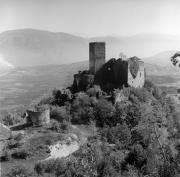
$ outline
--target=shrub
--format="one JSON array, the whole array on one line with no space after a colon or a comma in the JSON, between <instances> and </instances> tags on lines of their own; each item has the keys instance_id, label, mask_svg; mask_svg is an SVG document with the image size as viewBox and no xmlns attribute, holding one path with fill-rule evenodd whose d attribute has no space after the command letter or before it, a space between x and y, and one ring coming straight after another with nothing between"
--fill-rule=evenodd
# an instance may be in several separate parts
<instances>
[{"instance_id":1,"label":"shrub","mask_svg":"<svg viewBox=\"0 0 180 177\"><path fill-rule=\"evenodd\" d=\"M50 129L57 132L61 132L61 123L57 122L59 121L54 120L52 121L51 122Z\"/></svg>"},{"instance_id":2,"label":"shrub","mask_svg":"<svg viewBox=\"0 0 180 177\"><path fill-rule=\"evenodd\" d=\"M138 144L133 146L132 146L130 151L127 156L126 155L125 161L122 165L123 169L127 169L128 165L133 165L135 167L137 168L135 169L142 170L145 165L146 165L147 161L147 156L146 152L140 144Z\"/></svg>"},{"instance_id":3,"label":"shrub","mask_svg":"<svg viewBox=\"0 0 180 177\"><path fill-rule=\"evenodd\" d=\"M17 141L21 141L23 139L24 135L21 133L19 133L12 138Z\"/></svg>"},{"instance_id":4,"label":"shrub","mask_svg":"<svg viewBox=\"0 0 180 177\"><path fill-rule=\"evenodd\" d=\"M45 105L37 105L34 107L35 111L41 112L46 110L49 109L49 105L43 104Z\"/></svg>"},{"instance_id":5,"label":"shrub","mask_svg":"<svg viewBox=\"0 0 180 177\"><path fill-rule=\"evenodd\" d=\"M146 102L150 99L151 99L152 96L151 95L146 89L142 88L131 88L130 91L130 97L133 95L134 96L141 102Z\"/></svg>"},{"instance_id":6,"label":"shrub","mask_svg":"<svg viewBox=\"0 0 180 177\"><path fill-rule=\"evenodd\" d=\"M152 91L155 85L149 80L145 80L144 88L146 88L150 93Z\"/></svg>"},{"instance_id":7,"label":"shrub","mask_svg":"<svg viewBox=\"0 0 180 177\"><path fill-rule=\"evenodd\" d=\"M113 103L106 101L108 100L102 99L100 99L96 105L94 109L95 109L95 116L96 122L98 126L102 126L106 124L109 125L110 125L114 124L113 120L115 113L115 107L111 104Z\"/></svg>"},{"instance_id":8,"label":"shrub","mask_svg":"<svg viewBox=\"0 0 180 177\"><path fill-rule=\"evenodd\" d=\"M53 96L49 95L48 95L41 97L40 102L39 100L38 105L48 105L52 104L53 100Z\"/></svg>"},{"instance_id":9,"label":"shrub","mask_svg":"<svg viewBox=\"0 0 180 177\"><path fill-rule=\"evenodd\" d=\"M53 144L54 141L51 139L47 139L45 142L45 144L49 146ZM45 145L39 145L42 146L43 149Z\"/></svg>"},{"instance_id":10,"label":"shrub","mask_svg":"<svg viewBox=\"0 0 180 177\"><path fill-rule=\"evenodd\" d=\"M65 133L69 132L70 128L70 123L64 120L62 123L58 123L60 122L54 120L54 121L51 122L51 124L50 129L59 133Z\"/></svg>"},{"instance_id":11,"label":"shrub","mask_svg":"<svg viewBox=\"0 0 180 177\"><path fill-rule=\"evenodd\" d=\"M4 150L1 155L0 159L2 162L5 161L9 161L11 158L11 154L8 150Z\"/></svg>"},{"instance_id":12,"label":"shrub","mask_svg":"<svg viewBox=\"0 0 180 177\"><path fill-rule=\"evenodd\" d=\"M94 102L89 96L84 93L79 93L76 97L76 98L73 103L71 108L72 118L72 122L76 124L87 124L92 120L94 119L94 115L93 104L92 102Z\"/></svg>"},{"instance_id":13,"label":"shrub","mask_svg":"<svg viewBox=\"0 0 180 177\"><path fill-rule=\"evenodd\" d=\"M122 176L127 177L138 177L143 176L142 174L141 176L137 169L133 166L132 165L128 165L127 167L127 171L123 173L125 174Z\"/></svg>"},{"instance_id":14,"label":"shrub","mask_svg":"<svg viewBox=\"0 0 180 177\"><path fill-rule=\"evenodd\" d=\"M28 151L29 150L23 149L17 149L12 153L12 157L16 159L28 159L26 158L30 155Z\"/></svg>"},{"instance_id":15,"label":"shrub","mask_svg":"<svg viewBox=\"0 0 180 177\"><path fill-rule=\"evenodd\" d=\"M34 168L35 172L39 175L43 175L43 173L47 173L54 174L57 176L60 176L67 168L65 159L60 159L56 158L58 159L52 159L44 161L39 161L41 162L36 163Z\"/></svg>"},{"instance_id":16,"label":"shrub","mask_svg":"<svg viewBox=\"0 0 180 177\"><path fill-rule=\"evenodd\" d=\"M9 113L3 117L2 120L4 125L9 126L19 123L23 122L23 120L20 115L19 115L16 113Z\"/></svg>"},{"instance_id":17,"label":"shrub","mask_svg":"<svg viewBox=\"0 0 180 177\"><path fill-rule=\"evenodd\" d=\"M71 91L69 89L57 90L59 89L54 89L52 93L53 97L53 101L52 103L53 105L64 106L66 102L71 101L72 97Z\"/></svg>"},{"instance_id":18,"label":"shrub","mask_svg":"<svg viewBox=\"0 0 180 177\"><path fill-rule=\"evenodd\" d=\"M96 85L95 86L87 90L87 94L91 97L95 97L99 98L103 93L103 92L100 87L101 86Z\"/></svg>"},{"instance_id":19,"label":"shrub","mask_svg":"<svg viewBox=\"0 0 180 177\"><path fill-rule=\"evenodd\" d=\"M44 163L40 162L39 162L37 163L36 163L34 167L34 171L36 172L38 176L40 175L44 175L43 174L45 170L45 166Z\"/></svg>"},{"instance_id":20,"label":"shrub","mask_svg":"<svg viewBox=\"0 0 180 177\"><path fill-rule=\"evenodd\" d=\"M129 110L129 105L130 103L126 101L118 103L115 105L116 111L114 121L115 126L117 123L123 124L125 121L125 119Z\"/></svg>"},{"instance_id":21,"label":"shrub","mask_svg":"<svg viewBox=\"0 0 180 177\"><path fill-rule=\"evenodd\" d=\"M50 111L50 116L51 118L56 120L60 122L63 122L65 120L66 121L70 121L71 119L71 117L67 110L65 106L60 107L56 106L51 106Z\"/></svg>"},{"instance_id":22,"label":"shrub","mask_svg":"<svg viewBox=\"0 0 180 177\"><path fill-rule=\"evenodd\" d=\"M107 135L107 139L109 143L120 143L124 146L126 146L130 143L131 137L131 133L127 125L126 124L120 125L120 124L116 126L109 129L108 130Z\"/></svg>"},{"instance_id":23,"label":"shrub","mask_svg":"<svg viewBox=\"0 0 180 177\"><path fill-rule=\"evenodd\" d=\"M152 92L152 94L156 99L160 99L161 97L162 92L160 88L159 88L150 81L148 80L146 80L144 86L145 89L146 87L146 90L150 92L151 94Z\"/></svg>"},{"instance_id":24,"label":"shrub","mask_svg":"<svg viewBox=\"0 0 180 177\"><path fill-rule=\"evenodd\" d=\"M139 122L142 118L143 115L142 114L143 109L142 108L142 104L137 100L133 98L133 102L132 104L128 106L128 110L125 120L126 124L131 128L137 126Z\"/></svg>"},{"instance_id":25,"label":"shrub","mask_svg":"<svg viewBox=\"0 0 180 177\"><path fill-rule=\"evenodd\" d=\"M23 165L15 165L15 166L11 168L10 172L5 175L8 177L28 177L32 176L32 172L31 171L30 172L28 168Z\"/></svg>"},{"instance_id":26,"label":"shrub","mask_svg":"<svg viewBox=\"0 0 180 177\"><path fill-rule=\"evenodd\" d=\"M8 148L11 149L20 147L20 146L23 144L18 141L14 139L10 139L12 140L8 141Z\"/></svg>"},{"instance_id":27,"label":"shrub","mask_svg":"<svg viewBox=\"0 0 180 177\"><path fill-rule=\"evenodd\" d=\"M159 165L158 170L158 176L161 177L174 177L175 176L175 172L174 168L170 165L166 163L161 164L163 165Z\"/></svg>"},{"instance_id":28,"label":"shrub","mask_svg":"<svg viewBox=\"0 0 180 177\"><path fill-rule=\"evenodd\" d=\"M61 124L61 130L64 132L62 133L66 133L69 132L70 128L70 123L66 121L63 121Z\"/></svg>"}]
</instances>

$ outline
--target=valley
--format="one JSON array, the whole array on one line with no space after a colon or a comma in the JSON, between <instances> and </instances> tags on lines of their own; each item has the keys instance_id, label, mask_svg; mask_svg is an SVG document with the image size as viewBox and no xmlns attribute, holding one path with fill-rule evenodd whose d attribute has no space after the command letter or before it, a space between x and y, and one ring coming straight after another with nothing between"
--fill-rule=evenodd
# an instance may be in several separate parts
<instances>
[{"instance_id":1,"label":"valley","mask_svg":"<svg viewBox=\"0 0 180 177\"><path fill-rule=\"evenodd\" d=\"M73 74L78 72L79 70L83 70L88 68L88 61L82 61L84 62L79 62L71 64L57 65L36 66L32 67L20 67L12 69L0 76L0 112L12 111L17 110L22 110L26 109L29 105L38 100L45 95L50 93L55 88L63 88L71 85L73 81ZM152 81L159 86L180 87L180 82L179 84L180 76L180 69L176 68L173 73L173 67L165 68L155 65L150 64L146 64L147 78Z\"/></svg>"},{"instance_id":2,"label":"valley","mask_svg":"<svg viewBox=\"0 0 180 177\"><path fill-rule=\"evenodd\" d=\"M5 74L0 76L0 112L2 112L10 110L17 110L25 108L31 104L31 103L45 94L47 94L53 90L55 88L62 88L68 86L72 83L73 77L73 73L74 73L81 69L87 67L80 64L61 65L57 66L53 65L45 66L29 67L19 68L13 69Z\"/></svg>"}]
</instances>

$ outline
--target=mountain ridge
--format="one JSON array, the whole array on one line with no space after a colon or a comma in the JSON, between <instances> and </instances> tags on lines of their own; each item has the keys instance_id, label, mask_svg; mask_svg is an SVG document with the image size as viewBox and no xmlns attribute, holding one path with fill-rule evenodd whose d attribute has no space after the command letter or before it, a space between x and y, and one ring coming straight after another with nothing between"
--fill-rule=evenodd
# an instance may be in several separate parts
<instances>
[{"instance_id":1,"label":"mountain ridge","mask_svg":"<svg viewBox=\"0 0 180 177\"><path fill-rule=\"evenodd\" d=\"M178 45L180 49L180 38L177 39L175 36L171 36L161 35L157 37L159 35L153 34L147 34L149 35L142 34L126 37L121 37L107 36L91 38L85 38L62 32L52 32L33 29L20 29L18 30L12 30L4 32L0 34L0 52L6 60L8 62L15 66L29 66L55 64L65 64L72 63L85 60L88 60L89 56L88 46L89 42L94 41L106 41L106 55L108 59L113 57L117 58L120 52L124 53L129 57L136 55L141 58L148 58L146 57L141 57L146 54L148 57L167 50L172 50L177 48Z\"/></svg>"}]
</instances>

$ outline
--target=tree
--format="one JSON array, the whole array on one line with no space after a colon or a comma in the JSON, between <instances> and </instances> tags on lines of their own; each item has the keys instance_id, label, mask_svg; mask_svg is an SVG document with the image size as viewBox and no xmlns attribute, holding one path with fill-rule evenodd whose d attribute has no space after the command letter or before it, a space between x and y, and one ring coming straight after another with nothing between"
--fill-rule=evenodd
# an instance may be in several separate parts
<instances>
[{"instance_id":1,"label":"tree","mask_svg":"<svg viewBox=\"0 0 180 177\"><path fill-rule=\"evenodd\" d=\"M97 124L97 125L101 126L108 125L112 126L114 123L113 119L115 114L115 108L112 104L112 103L104 99L100 99L96 105L94 109L95 109L95 117Z\"/></svg>"},{"instance_id":2,"label":"tree","mask_svg":"<svg viewBox=\"0 0 180 177\"><path fill-rule=\"evenodd\" d=\"M180 68L180 64L178 58L179 56L180 58L180 52L179 51L177 52L172 56L170 60L171 60L172 63L175 67L179 62L179 66Z\"/></svg>"},{"instance_id":3,"label":"tree","mask_svg":"<svg viewBox=\"0 0 180 177\"><path fill-rule=\"evenodd\" d=\"M83 93L78 93L80 94L77 94L75 99L72 104L71 108L72 118L72 122L75 123L82 124L86 124L93 120L94 120L94 112L92 100L87 94Z\"/></svg>"},{"instance_id":4,"label":"tree","mask_svg":"<svg viewBox=\"0 0 180 177\"><path fill-rule=\"evenodd\" d=\"M6 174L6 176L11 177L29 177L33 176L32 172L31 171L30 172L28 168L23 165L17 165L13 167L12 167L9 173Z\"/></svg>"}]
</instances>

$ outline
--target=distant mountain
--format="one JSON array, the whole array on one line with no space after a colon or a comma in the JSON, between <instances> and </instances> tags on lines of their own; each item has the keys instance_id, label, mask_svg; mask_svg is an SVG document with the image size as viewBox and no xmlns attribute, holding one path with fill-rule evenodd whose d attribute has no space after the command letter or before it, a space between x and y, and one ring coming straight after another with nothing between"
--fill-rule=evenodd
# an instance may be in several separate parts
<instances>
[{"instance_id":1,"label":"distant mountain","mask_svg":"<svg viewBox=\"0 0 180 177\"><path fill-rule=\"evenodd\" d=\"M16 66L33 66L40 65L55 64L59 64L70 63L82 60L87 57L88 49L88 41L80 37L73 36L65 33L55 33L44 31L29 29L25 29L23 30L15 30L4 32L0 34L0 51L8 62Z\"/></svg>"},{"instance_id":2,"label":"distant mountain","mask_svg":"<svg viewBox=\"0 0 180 177\"><path fill-rule=\"evenodd\" d=\"M175 75L179 75L180 77L180 68L172 66L173 65L165 66L159 66L161 65L146 63L145 61L145 67L148 74L149 75L156 75L161 76L165 75L166 76L168 75L174 77Z\"/></svg>"},{"instance_id":3,"label":"distant mountain","mask_svg":"<svg viewBox=\"0 0 180 177\"><path fill-rule=\"evenodd\" d=\"M158 53L163 52L169 50L180 50L180 36L169 35L159 34L138 34L138 35L127 37L116 37L118 36L113 37L109 36L105 37L102 37L92 38L91 41L104 41L106 42L107 56L109 58L114 57L118 57L119 53L122 52L128 56L128 57L133 56L137 56L141 58L144 58L149 57Z\"/></svg>"},{"instance_id":4,"label":"distant mountain","mask_svg":"<svg viewBox=\"0 0 180 177\"><path fill-rule=\"evenodd\" d=\"M144 61L149 63L158 65L163 66L172 66L174 69L174 67L171 62L170 59L177 51L175 50L167 50L169 51L165 51L157 54L153 56L149 57L143 59Z\"/></svg>"},{"instance_id":5,"label":"distant mountain","mask_svg":"<svg viewBox=\"0 0 180 177\"><path fill-rule=\"evenodd\" d=\"M142 34L128 37L110 36L91 38L89 39L76 36L61 32L59 33L50 32L31 29L23 29L19 30L6 31L0 34L0 53L2 53L4 57L7 61L15 66L32 66L54 64L64 64L71 63L79 61L88 60L89 54L88 43L91 41L106 41L106 56L107 60L113 57L117 58L120 52L122 52L128 56L137 56L141 58L148 57L167 50L176 50L180 49L180 37L178 36L167 35L153 34Z\"/></svg>"},{"instance_id":6,"label":"distant mountain","mask_svg":"<svg viewBox=\"0 0 180 177\"><path fill-rule=\"evenodd\" d=\"M15 67L6 61L4 60L3 59L0 55L0 76L4 75L6 73L13 68Z\"/></svg>"}]
</instances>

